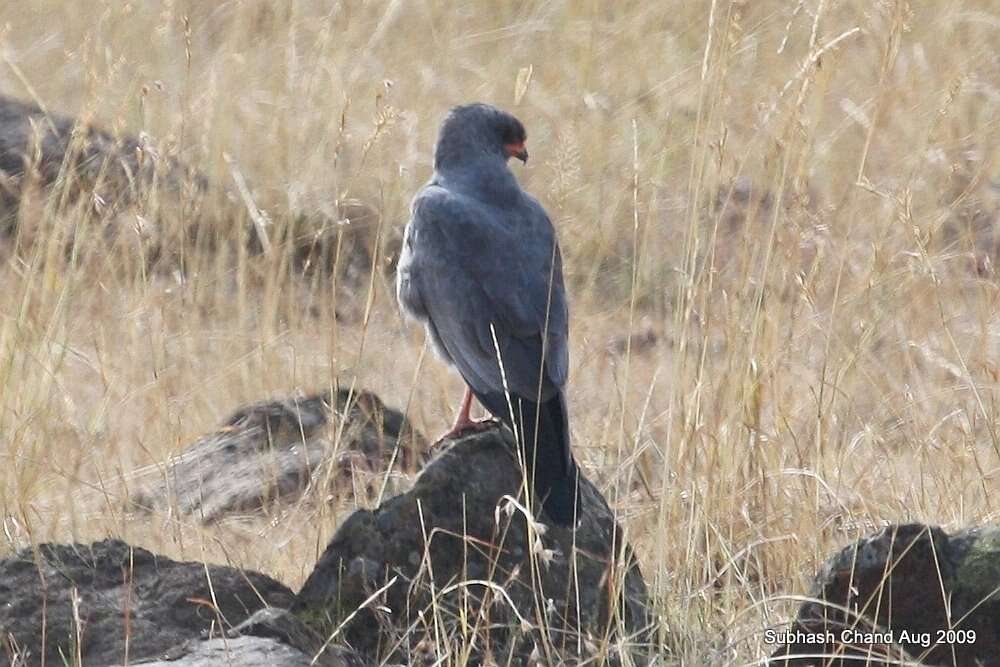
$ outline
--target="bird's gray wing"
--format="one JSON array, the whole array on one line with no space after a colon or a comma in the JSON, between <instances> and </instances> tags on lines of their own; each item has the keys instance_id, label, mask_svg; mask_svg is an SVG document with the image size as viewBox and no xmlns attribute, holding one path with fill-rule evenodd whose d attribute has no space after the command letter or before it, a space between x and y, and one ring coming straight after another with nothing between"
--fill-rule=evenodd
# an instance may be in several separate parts
<instances>
[{"instance_id":1,"label":"bird's gray wing","mask_svg":"<svg viewBox=\"0 0 1000 667\"><path fill-rule=\"evenodd\" d=\"M415 199L408 237L412 259L411 280L425 311L429 331L473 389L482 394L502 392L504 385L497 354L498 348L509 391L533 401L548 399L565 384L568 367L568 315L559 254L553 227L539 204L531 200L502 212L433 185L428 187Z\"/></svg>"}]
</instances>

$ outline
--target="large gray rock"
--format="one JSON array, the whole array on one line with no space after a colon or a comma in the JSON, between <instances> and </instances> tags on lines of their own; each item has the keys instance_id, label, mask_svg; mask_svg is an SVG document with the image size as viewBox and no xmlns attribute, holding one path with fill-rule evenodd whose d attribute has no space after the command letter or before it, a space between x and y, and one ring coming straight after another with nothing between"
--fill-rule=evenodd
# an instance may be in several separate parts
<instances>
[{"instance_id":1,"label":"large gray rock","mask_svg":"<svg viewBox=\"0 0 1000 667\"><path fill-rule=\"evenodd\" d=\"M236 411L217 432L201 438L176 457L150 470L158 477L132 500L137 508L173 511L212 522L230 515L257 511L278 501L293 502L311 485L321 484L325 493L346 497L356 488L355 475L360 472L376 483L390 470L412 474L425 459L426 443L422 436L411 428L401 413L385 406L372 392L342 390L333 395L326 393L253 404Z\"/></svg>"},{"instance_id":2,"label":"large gray rock","mask_svg":"<svg viewBox=\"0 0 1000 667\"><path fill-rule=\"evenodd\" d=\"M929 665L975 666L1000 664L1000 527L977 528L949 535L937 527L916 524L890 526L847 547L828 560L818 575L810 596L816 601L803 604L790 628L787 642L774 653L771 664L805 666L850 665L877 667L899 664L907 660ZM826 655L830 658L798 657L807 655Z\"/></svg>"},{"instance_id":3,"label":"large gray rock","mask_svg":"<svg viewBox=\"0 0 1000 667\"><path fill-rule=\"evenodd\" d=\"M0 663L20 666L73 664L77 654L85 665L111 665L163 657L178 646L207 632L217 637L266 605L289 606L294 595L283 585L259 573L195 562L177 562L114 539L87 545L41 545L0 561Z\"/></svg>"},{"instance_id":4,"label":"large gray rock","mask_svg":"<svg viewBox=\"0 0 1000 667\"><path fill-rule=\"evenodd\" d=\"M297 617L284 609L269 607L260 610L222 637L191 640L172 649L163 660L140 664L164 667L207 667L211 665L231 665L243 667L301 667L305 665L312 667L366 667L364 663L356 653L317 635Z\"/></svg>"},{"instance_id":5,"label":"large gray rock","mask_svg":"<svg viewBox=\"0 0 1000 667\"><path fill-rule=\"evenodd\" d=\"M283 644L273 639L247 636L196 641L185 646L183 650L167 659L131 664L140 664L146 667L216 667L230 665L234 667L311 667L312 657L295 648Z\"/></svg>"},{"instance_id":6,"label":"large gray rock","mask_svg":"<svg viewBox=\"0 0 1000 667\"><path fill-rule=\"evenodd\" d=\"M492 428L457 439L424 469L410 491L385 502L374 511L358 510L340 527L299 594L293 610L322 636L334 632L371 662L386 660L404 663L441 658L440 650L468 650L471 665L492 659L504 664L527 665L532 655L550 665L579 661L606 648L605 658L614 664L622 647L641 663L650 620L645 582L614 515L596 488L583 478L581 520L575 531L549 525L544 514L536 518L545 525L530 533L524 514L503 498L518 496L522 474L513 454L513 438L507 429Z\"/></svg>"}]
</instances>

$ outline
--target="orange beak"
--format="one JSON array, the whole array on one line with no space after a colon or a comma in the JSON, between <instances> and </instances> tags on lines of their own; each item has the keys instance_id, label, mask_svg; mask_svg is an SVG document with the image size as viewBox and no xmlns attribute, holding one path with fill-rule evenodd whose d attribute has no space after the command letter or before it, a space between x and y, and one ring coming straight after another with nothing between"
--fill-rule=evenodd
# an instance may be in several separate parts
<instances>
[{"instance_id":1,"label":"orange beak","mask_svg":"<svg viewBox=\"0 0 1000 667\"><path fill-rule=\"evenodd\" d=\"M528 153L523 142L505 144L505 149L509 157L514 157L520 160L524 163L526 163L528 158Z\"/></svg>"}]
</instances>

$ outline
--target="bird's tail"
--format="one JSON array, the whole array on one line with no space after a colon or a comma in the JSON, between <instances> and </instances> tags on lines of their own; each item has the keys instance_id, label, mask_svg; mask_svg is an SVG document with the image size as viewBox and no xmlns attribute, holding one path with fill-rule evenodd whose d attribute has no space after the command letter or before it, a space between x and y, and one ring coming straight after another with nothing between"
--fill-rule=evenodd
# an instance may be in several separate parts
<instances>
[{"instance_id":1,"label":"bird's tail","mask_svg":"<svg viewBox=\"0 0 1000 667\"><path fill-rule=\"evenodd\" d=\"M579 489L578 470L571 453L567 406L562 392L558 391L554 396L539 403L511 396L515 418L512 424L506 398L503 395L503 410L495 409L488 403L480 399L495 416L505 415L501 419L516 433L523 452L527 476L531 482L535 497L541 499L544 510L554 523L565 526L572 524L579 507Z\"/></svg>"}]
</instances>

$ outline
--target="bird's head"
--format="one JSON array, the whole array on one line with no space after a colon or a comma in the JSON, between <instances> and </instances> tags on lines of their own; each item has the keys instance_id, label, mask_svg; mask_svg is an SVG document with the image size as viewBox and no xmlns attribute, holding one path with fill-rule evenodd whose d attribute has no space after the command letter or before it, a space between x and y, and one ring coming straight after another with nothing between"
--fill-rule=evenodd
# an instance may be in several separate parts
<instances>
[{"instance_id":1,"label":"bird's head","mask_svg":"<svg viewBox=\"0 0 1000 667\"><path fill-rule=\"evenodd\" d=\"M527 162L528 153L525 147L526 132L522 123L511 114L487 104L476 103L454 107L445 118L440 129L435 156L435 167L475 158L484 155L495 155L507 161L511 156Z\"/></svg>"}]
</instances>

